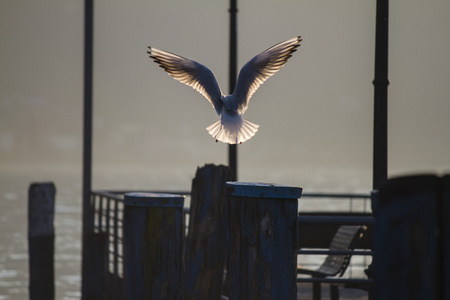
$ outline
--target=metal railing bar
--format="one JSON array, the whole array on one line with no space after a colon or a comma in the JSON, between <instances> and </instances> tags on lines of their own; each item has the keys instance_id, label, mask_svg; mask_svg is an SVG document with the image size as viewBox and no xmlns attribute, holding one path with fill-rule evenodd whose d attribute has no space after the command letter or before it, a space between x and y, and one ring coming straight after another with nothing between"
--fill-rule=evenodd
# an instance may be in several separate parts
<instances>
[{"instance_id":1,"label":"metal railing bar","mask_svg":"<svg viewBox=\"0 0 450 300\"><path fill-rule=\"evenodd\" d=\"M339 283L352 283L356 284L365 283L363 284L369 283L369 284L373 283L373 279L355 278L297 278L297 282L302 282L309 283L313 282L326 283L334 283L338 284Z\"/></svg>"},{"instance_id":2,"label":"metal railing bar","mask_svg":"<svg viewBox=\"0 0 450 300\"><path fill-rule=\"evenodd\" d=\"M118 255L116 256L120 259L123 259L123 255L119 254L116 254L113 250L109 250L108 253Z\"/></svg>"},{"instance_id":3,"label":"metal railing bar","mask_svg":"<svg viewBox=\"0 0 450 300\"><path fill-rule=\"evenodd\" d=\"M114 259L114 270L113 268L114 274L117 274L118 268L118 256L117 258L118 250L118 243L117 239L118 233L117 219L118 213L118 202L115 202L114 209L114 222L113 235L113 239Z\"/></svg>"},{"instance_id":4,"label":"metal railing bar","mask_svg":"<svg viewBox=\"0 0 450 300\"><path fill-rule=\"evenodd\" d=\"M106 231L108 232L110 229L110 220L109 216L111 208L110 205L110 199L108 198L106 198L106 210L104 215L106 220Z\"/></svg>"},{"instance_id":5,"label":"metal railing bar","mask_svg":"<svg viewBox=\"0 0 450 300\"><path fill-rule=\"evenodd\" d=\"M361 194L341 193L302 193L301 198L309 197L314 198L346 198L350 199L354 198L369 199L371 198L370 194Z\"/></svg>"},{"instance_id":6,"label":"metal railing bar","mask_svg":"<svg viewBox=\"0 0 450 300\"><path fill-rule=\"evenodd\" d=\"M299 216L298 219L299 224L328 224L351 225L371 225L375 223L375 218L371 217L363 217L343 216Z\"/></svg>"},{"instance_id":7,"label":"metal railing bar","mask_svg":"<svg viewBox=\"0 0 450 300\"><path fill-rule=\"evenodd\" d=\"M103 202L104 198L103 197L99 197L98 200L98 227L100 231L102 231L103 219Z\"/></svg>"},{"instance_id":8,"label":"metal railing bar","mask_svg":"<svg viewBox=\"0 0 450 300\"><path fill-rule=\"evenodd\" d=\"M109 198L118 201L123 201L123 195L109 191L98 190L96 191L92 191L91 194L98 196L108 197Z\"/></svg>"},{"instance_id":9,"label":"metal railing bar","mask_svg":"<svg viewBox=\"0 0 450 300\"><path fill-rule=\"evenodd\" d=\"M93 194L103 195L122 201L123 199L123 195L126 193L140 192L145 193L157 193L170 194L174 194L188 196L190 195L190 191L182 191L152 190L100 190L95 190L97 191L92 191Z\"/></svg>"},{"instance_id":10,"label":"metal railing bar","mask_svg":"<svg viewBox=\"0 0 450 300\"><path fill-rule=\"evenodd\" d=\"M113 274L116 275L114 281L114 293L118 295L119 287L119 286L117 282L117 278L119 267L119 261L121 264L123 260L119 258L119 253L118 249L119 247L119 243L117 239L118 235L118 219L119 201L115 201L113 211L114 209L113 218L113 251L114 249L113 258Z\"/></svg>"},{"instance_id":11,"label":"metal railing bar","mask_svg":"<svg viewBox=\"0 0 450 300\"><path fill-rule=\"evenodd\" d=\"M303 255L354 255L367 256L371 256L375 253L374 252L369 250L300 250L296 254Z\"/></svg>"},{"instance_id":12,"label":"metal railing bar","mask_svg":"<svg viewBox=\"0 0 450 300\"><path fill-rule=\"evenodd\" d=\"M359 199L370 199L372 195L368 194L363 194L341 193L302 193L301 198L336 198ZM136 190L95 190L90 193L97 195L102 195L109 196L117 200L122 200L121 195L132 192L137 192ZM158 193L165 193L182 195L189 196L191 191L179 191L157 190L141 190L138 192Z\"/></svg>"}]
</instances>

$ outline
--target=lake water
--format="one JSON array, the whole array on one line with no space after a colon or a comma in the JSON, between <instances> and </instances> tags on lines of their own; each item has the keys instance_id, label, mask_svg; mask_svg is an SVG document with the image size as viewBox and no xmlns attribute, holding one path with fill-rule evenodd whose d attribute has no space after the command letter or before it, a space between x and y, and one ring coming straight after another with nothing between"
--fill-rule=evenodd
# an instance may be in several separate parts
<instances>
[{"instance_id":1,"label":"lake water","mask_svg":"<svg viewBox=\"0 0 450 300\"><path fill-rule=\"evenodd\" d=\"M31 170L27 172L23 171L0 173L0 224L1 228L0 241L0 300L9 299L19 300L28 299L28 260L27 219L28 186L32 182L54 181L57 189L55 213L55 277L56 299L80 299L80 295L81 237L81 176L69 173L61 174L42 172L35 173Z\"/></svg>"},{"instance_id":2,"label":"lake water","mask_svg":"<svg viewBox=\"0 0 450 300\"><path fill-rule=\"evenodd\" d=\"M81 267L81 171L74 170L60 171L33 170L29 169L0 170L0 300L19 300L28 299L28 255L27 232L27 213L28 191L30 183L39 182L54 181L57 190L56 197L55 232L55 277L56 299L80 299ZM152 189L189 190L193 174L190 179L183 175L179 175L171 181L167 180L174 174L159 174L159 176L131 176L119 177L110 172L104 172L100 180L94 181L94 186L102 188L131 189ZM316 176L314 180L304 185L304 192L343 192L336 188L343 185L326 178L320 178ZM306 210L313 210L320 206L326 205L331 209L345 209L349 207L347 202L339 204L323 202L306 201L300 202L300 208ZM345 192L362 192L363 183L354 178L352 184ZM317 258L307 261L311 263L317 262L321 258ZM285 184L282 177L277 183Z\"/></svg>"}]
</instances>

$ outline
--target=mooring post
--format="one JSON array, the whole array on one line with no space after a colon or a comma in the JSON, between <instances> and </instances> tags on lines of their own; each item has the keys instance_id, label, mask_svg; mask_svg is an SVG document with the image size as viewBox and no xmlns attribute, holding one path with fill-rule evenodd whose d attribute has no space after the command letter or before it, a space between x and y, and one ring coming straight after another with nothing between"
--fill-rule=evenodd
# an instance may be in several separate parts
<instances>
[{"instance_id":1,"label":"mooring post","mask_svg":"<svg viewBox=\"0 0 450 300\"><path fill-rule=\"evenodd\" d=\"M228 182L226 186L229 245L228 263L229 299L297 299L296 275L297 255L297 235L298 199L301 195L302 188L259 183Z\"/></svg>"},{"instance_id":2,"label":"mooring post","mask_svg":"<svg viewBox=\"0 0 450 300\"><path fill-rule=\"evenodd\" d=\"M442 209L441 221L442 225L442 261L443 259L442 268L442 274L443 298L441 299L450 299L450 285L448 284L450 281L450 220L448 216L450 216L450 174L446 174L442 179L442 184L441 182L442 190L442 201L441 205Z\"/></svg>"},{"instance_id":3,"label":"mooring post","mask_svg":"<svg viewBox=\"0 0 450 300\"><path fill-rule=\"evenodd\" d=\"M224 196L226 182L233 179L233 175L231 169L226 166L218 166L209 164L197 169L196 175L192 183L191 199L189 221L189 229L184 252L185 275L184 284L184 295L183 299L187 300L206 299L221 299L223 288L223 281L226 258L227 247L226 238L226 224L224 215L225 195Z\"/></svg>"},{"instance_id":4,"label":"mooring post","mask_svg":"<svg viewBox=\"0 0 450 300\"><path fill-rule=\"evenodd\" d=\"M166 194L144 193L127 193L124 199L124 244L125 276L128 299L181 299L182 293L182 256L184 232L183 215L184 196Z\"/></svg>"},{"instance_id":5,"label":"mooring post","mask_svg":"<svg viewBox=\"0 0 450 300\"><path fill-rule=\"evenodd\" d=\"M29 188L28 207L28 233L29 255L29 294L31 300L40 299L54 299L55 295L54 278L54 241L55 237L54 224L55 200L56 189L53 183L49 182L47 183L37 183L31 184Z\"/></svg>"},{"instance_id":6,"label":"mooring post","mask_svg":"<svg viewBox=\"0 0 450 300\"><path fill-rule=\"evenodd\" d=\"M441 231L441 183L439 177L432 175L416 175L390 179L379 190L377 196L378 205L376 215L374 249L374 291L375 299L391 300L404 299L442 299L442 286Z\"/></svg>"}]
</instances>

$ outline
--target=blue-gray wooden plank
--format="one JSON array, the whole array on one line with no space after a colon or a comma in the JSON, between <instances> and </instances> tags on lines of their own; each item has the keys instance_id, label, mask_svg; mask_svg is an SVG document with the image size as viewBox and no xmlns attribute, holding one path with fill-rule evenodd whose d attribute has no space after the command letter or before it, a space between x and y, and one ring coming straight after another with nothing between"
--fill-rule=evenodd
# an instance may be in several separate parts
<instances>
[{"instance_id":1,"label":"blue-gray wooden plank","mask_svg":"<svg viewBox=\"0 0 450 300\"><path fill-rule=\"evenodd\" d=\"M275 184L263 183L236 182L227 182L227 194L231 196L246 197L255 198L288 199L297 199L301 197L302 188L298 187L287 186Z\"/></svg>"}]
</instances>

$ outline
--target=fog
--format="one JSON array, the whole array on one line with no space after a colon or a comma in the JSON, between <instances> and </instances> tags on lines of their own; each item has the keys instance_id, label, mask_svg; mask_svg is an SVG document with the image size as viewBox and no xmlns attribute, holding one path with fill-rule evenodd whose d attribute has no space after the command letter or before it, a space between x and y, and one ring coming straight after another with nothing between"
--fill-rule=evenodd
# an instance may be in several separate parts
<instances>
[{"instance_id":1,"label":"fog","mask_svg":"<svg viewBox=\"0 0 450 300\"><path fill-rule=\"evenodd\" d=\"M278 42L300 34L303 39L301 47L281 70L262 85L252 98L245 118L261 126L252 139L238 146L239 179L243 181L261 181L300 185L316 183L316 189L332 187L342 191L370 190L372 182L373 89L375 33L375 1L346 0L338 1L263 1L250 0L238 2L238 54L239 68L255 55ZM228 1L177 0L161 1L127 1L97 0L95 4L94 59L94 108L93 155L94 183L101 187L102 178L116 172L128 176L148 176L149 186L172 180L188 187L197 167L206 163L227 164L227 145L215 142L205 129L218 118L208 101L192 89L174 80L149 59L146 52L149 45L199 61L214 72L223 91L228 93ZM26 170L51 169L81 172L82 151L83 84L83 1L68 0L22 1L0 2L0 170ZM449 1L413 1L399 0L390 2L389 73L389 176L421 172L448 172L450 168L450 100L450 68Z\"/></svg>"}]
</instances>

